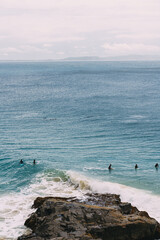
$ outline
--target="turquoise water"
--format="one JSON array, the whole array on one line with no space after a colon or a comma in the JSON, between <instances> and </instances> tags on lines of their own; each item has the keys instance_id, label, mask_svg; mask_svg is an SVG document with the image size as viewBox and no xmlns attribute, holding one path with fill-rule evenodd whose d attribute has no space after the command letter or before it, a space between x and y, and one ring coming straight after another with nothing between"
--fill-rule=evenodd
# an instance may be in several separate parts
<instances>
[{"instance_id":1,"label":"turquoise water","mask_svg":"<svg viewBox=\"0 0 160 240\"><path fill-rule=\"evenodd\" d=\"M50 168L64 170L70 169L79 171L91 176L149 190L160 194L159 182L160 174L154 170L154 164L159 161L160 155L160 63L154 62L63 62L55 63L0 63L0 112L1 116L0 121L1 136L0 141L0 162L1 166L0 170L1 182L0 187L1 191L11 190L15 191L29 183L36 173ZM107 167L111 162L115 170L108 174ZM25 163L23 168L18 164L21 157ZM32 163L34 158L38 161L38 165L33 168ZM140 169L136 173L133 166L137 163Z\"/></svg>"},{"instance_id":2,"label":"turquoise water","mask_svg":"<svg viewBox=\"0 0 160 240\"><path fill-rule=\"evenodd\" d=\"M96 181L117 183L138 189L150 191L154 195L160 195L160 168L157 172L154 167L156 162L160 163L160 62L18 62L4 63L0 62L0 69L0 162L0 196L7 198L10 194L18 193L25 194L23 189L31 189L33 182L37 184L47 176L46 181L51 181L50 177L57 181L68 182L69 176L67 171L71 170L80 176L87 177ZM112 172L108 173L108 166L110 162L114 168ZM137 162L139 169L135 171L134 166ZM23 166L19 164L21 158L24 162ZM33 159L38 163L33 167Z\"/></svg>"}]
</instances>

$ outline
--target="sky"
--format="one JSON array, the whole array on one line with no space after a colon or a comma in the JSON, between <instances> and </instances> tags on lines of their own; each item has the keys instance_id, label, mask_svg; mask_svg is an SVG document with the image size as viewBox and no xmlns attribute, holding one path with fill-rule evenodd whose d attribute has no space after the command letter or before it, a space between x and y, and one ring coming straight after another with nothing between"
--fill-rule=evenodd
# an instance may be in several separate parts
<instances>
[{"instance_id":1,"label":"sky","mask_svg":"<svg viewBox=\"0 0 160 240\"><path fill-rule=\"evenodd\" d=\"M160 0L71 0L0 0L0 60L37 60L60 59L71 57L96 56L104 58L113 58L117 56L143 56L147 59L153 58L160 59Z\"/></svg>"}]
</instances>

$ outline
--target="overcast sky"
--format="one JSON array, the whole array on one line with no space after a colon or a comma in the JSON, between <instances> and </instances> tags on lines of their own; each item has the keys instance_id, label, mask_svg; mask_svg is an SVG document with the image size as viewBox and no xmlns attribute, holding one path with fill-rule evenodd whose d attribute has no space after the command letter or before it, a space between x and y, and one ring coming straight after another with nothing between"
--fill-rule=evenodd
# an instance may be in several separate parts
<instances>
[{"instance_id":1,"label":"overcast sky","mask_svg":"<svg viewBox=\"0 0 160 240\"><path fill-rule=\"evenodd\" d=\"M93 56L108 57L130 55L138 55L153 56L160 59L160 0L71 0L0 0L0 60L27 60L32 59L36 60L47 59L53 59L69 57Z\"/></svg>"}]
</instances>

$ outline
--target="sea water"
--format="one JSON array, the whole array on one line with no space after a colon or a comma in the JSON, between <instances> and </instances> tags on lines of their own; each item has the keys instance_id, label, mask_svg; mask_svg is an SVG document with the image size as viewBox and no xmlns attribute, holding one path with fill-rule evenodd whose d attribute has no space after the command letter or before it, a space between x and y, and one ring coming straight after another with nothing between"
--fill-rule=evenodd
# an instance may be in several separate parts
<instances>
[{"instance_id":1,"label":"sea water","mask_svg":"<svg viewBox=\"0 0 160 240\"><path fill-rule=\"evenodd\" d=\"M29 231L24 226L24 221L32 211L31 207L35 198L39 196L75 196L81 199L85 198L85 193L89 191L102 193L106 192L120 194L122 201L128 201L141 210L147 211L149 215L160 221L160 169L156 170L154 166L157 161L160 165L160 62L60 62L0 62L0 203L0 239L15 239L20 235ZM110 173L107 167L112 164L113 169ZM139 168L135 171L134 164L138 164ZM23 164L18 163L23 158ZM33 159L37 161L33 165Z\"/></svg>"}]
</instances>

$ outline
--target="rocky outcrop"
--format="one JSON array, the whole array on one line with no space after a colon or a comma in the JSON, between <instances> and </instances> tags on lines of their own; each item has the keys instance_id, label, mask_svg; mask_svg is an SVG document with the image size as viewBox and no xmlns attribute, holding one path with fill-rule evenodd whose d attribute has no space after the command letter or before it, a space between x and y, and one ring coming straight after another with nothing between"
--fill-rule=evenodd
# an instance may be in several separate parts
<instances>
[{"instance_id":1,"label":"rocky outcrop","mask_svg":"<svg viewBox=\"0 0 160 240\"><path fill-rule=\"evenodd\" d=\"M25 225L32 230L32 234L25 236L24 235L18 238L18 240L48 240L46 239L55 240L72 240L70 239L89 240L93 239L102 240L150 240L160 238L160 224L154 219L149 217L146 212L140 212L136 207L132 207L130 203L122 203L118 195L106 194L98 195L100 194L88 194L83 202L72 198L64 199L66 198L55 198L51 197L43 198L37 198L33 206L38 209L26 220Z\"/></svg>"}]
</instances>

